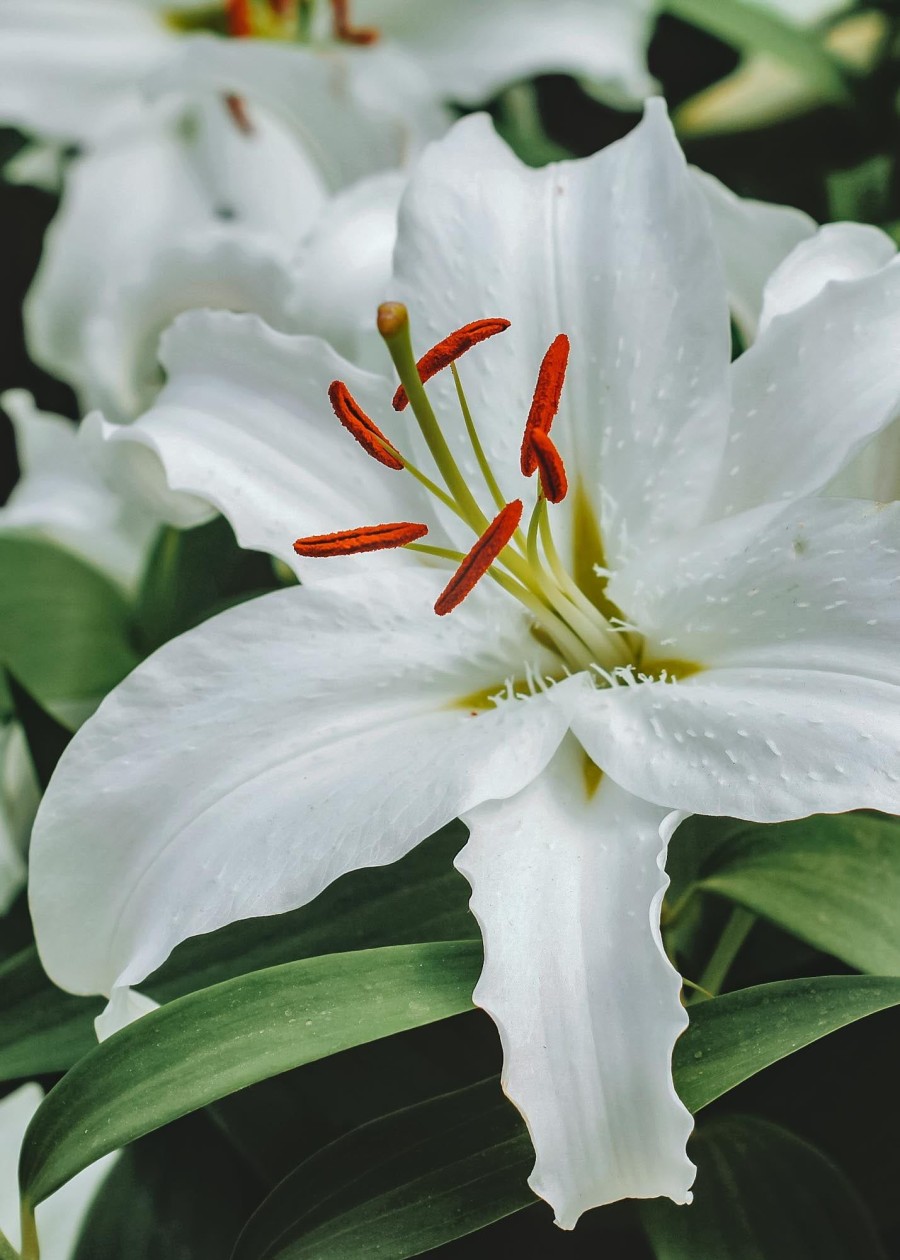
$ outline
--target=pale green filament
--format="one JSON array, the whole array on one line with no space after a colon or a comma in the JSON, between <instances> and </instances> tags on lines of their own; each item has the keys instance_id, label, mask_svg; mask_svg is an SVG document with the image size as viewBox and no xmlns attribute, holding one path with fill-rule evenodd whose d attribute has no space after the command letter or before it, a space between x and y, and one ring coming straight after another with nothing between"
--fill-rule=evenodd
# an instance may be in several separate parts
<instances>
[{"instance_id":1,"label":"pale green filament","mask_svg":"<svg viewBox=\"0 0 900 1260\"><path fill-rule=\"evenodd\" d=\"M456 364L451 362L451 369L468 436L487 487L493 498L498 509L503 510L506 505L506 500L494 476L486 457L465 396Z\"/></svg>"},{"instance_id":2,"label":"pale green filament","mask_svg":"<svg viewBox=\"0 0 900 1260\"><path fill-rule=\"evenodd\" d=\"M519 527L486 573L527 608L539 626L550 636L569 668L581 670L595 663L611 669L630 662L629 644L614 630L562 565L552 537L545 496L539 486L538 499L525 535ZM418 481L481 537L490 523L465 479L442 432L418 372L405 308L398 304L388 304L379 311L379 325L413 413L447 489L447 494L385 440L384 447L397 457ZM486 487L497 508L502 511L508 505L483 448L454 362L450 366L469 442ZM416 543L408 545L409 549L461 564L465 557L455 550Z\"/></svg>"},{"instance_id":3,"label":"pale green filament","mask_svg":"<svg viewBox=\"0 0 900 1260\"><path fill-rule=\"evenodd\" d=\"M588 668L592 662L591 656L586 653L586 646L558 614L535 597L532 592L514 578L492 566L487 571L487 575L527 607L537 622L553 640L569 667L577 671ZM461 552L419 543L409 543L405 549L453 561L458 566L465 558Z\"/></svg>"},{"instance_id":4,"label":"pale green filament","mask_svg":"<svg viewBox=\"0 0 900 1260\"><path fill-rule=\"evenodd\" d=\"M410 406L431 453L447 487L470 527L480 536L489 523L466 482L441 431L439 423L420 379L411 342L408 320L404 319L384 338L401 382L406 391Z\"/></svg>"}]
</instances>

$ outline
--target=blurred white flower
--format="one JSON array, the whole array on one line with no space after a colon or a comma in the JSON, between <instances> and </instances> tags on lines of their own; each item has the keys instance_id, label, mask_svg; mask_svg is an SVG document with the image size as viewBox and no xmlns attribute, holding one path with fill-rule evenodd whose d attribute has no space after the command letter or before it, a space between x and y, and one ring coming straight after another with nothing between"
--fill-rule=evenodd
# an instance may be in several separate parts
<instances>
[{"instance_id":1,"label":"blurred white flower","mask_svg":"<svg viewBox=\"0 0 900 1260\"><path fill-rule=\"evenodd\" d=\"M149 547L159 522L140 505L126 500L109 486L79 440L76 426L62 417L39 411L27 391L11 390L0 396L0 404L9 416L14 428L21 476L4 506L0 507L0 533L23 532L48 539L71 551L108 575L127 590L133 590L139 579Z\"/></svg>"},{"instance_id":2,"label":"blurred white flower","mask_svg":"<svg viewBox=\"0 0 900 1260\"><path fill-rule=\"evenodd\" d=\"M80 1230L91 1204L118 1156L114 1154L104 1157L79 1174L37 1208L36 1216L41 1248L41 1260L72 1260ZM17 1175L20 1149L27 1126L42 1100L44 1092L36 1083L27 1083L0 1100L0 1228L14 1247L20 1246L18 1180Z\"/></svg>"},{"instance_id":3,"label":"blurred white flower","mask_svg":"<svg viewBox=\"0 0 900 1260\"><path fill-rule=\"evenodd\" d=\"M267 94L268 81L276 80L275 94L306 118L315 96L325 124L329 109L354 96L360 106L357 149L374 146L373 158L388 144L412 136L439 99L475 103L510 83L540 72L569 72L587 77L599 92L615 103L636 103L653 88L645 66L645 50L655 15L653 0L456 0L450 5L433 0L361 0L348 8L356 27L340 39L339 7L328 3L275 5L265 0L219 0L0 0L0 120L48 140L92 144L143 113L147 79L179 62L180 50L210 42L208 73L224 91ZM364 27L379 33L376 43L353 48L354 31ZM225 40L197 32L238 33L264 37ZM327 147L328 128L310 128ZM304 45L296 41L312 8Z\"/></svg>"},{"instance_id":4,"label":"blurred white flower","mask_svg":"<svg viewBox=\"0 0 900 1260\"><path fill-rule=\"evenodd\" d=\"M62 417L38 411L29 393L17 389L0 395L0 404L13 422L20 477L5 505L0 508L0 535L19 534L48 539L94 565L128 591L135 589L160 521L138 502L126 500L109 486L85 445L79 442L76 426ZM0 914L4 913L24 884L28 842L40 792L24 736L18 723L0 714Z\"/></svg>"},{"instance_id":5,"label":"blurred white flower","mask_svg":"<svg viewBox=\"0 0 900 1260\"><path fill-rule=\"evenodd\" d=\"M412 403L379 432L392 385L342 360L319 340L275 333L254 317L203 312L182 317L166 337L167 383L151 413L107 445L143 441L163 460L173 487L202 496L228 514L242 543L295 562L304 585L245 603L167 645L111 694L63 757L36 821L30 896L39 947L50 976L72 991L111 993L111 1018L179 941L243 917L280 913L305 903L346 870L394 861L451 817L462 816L471 835L459 858L485 939L485 969L474 996L501 1029L505 1088L526 1117L538 1157L531 1183L569 1227L586 1208L624 1196L688 1198L693 1171L684 1151L691 1122L671 1083L671 1048L687 1020L659 933L666 841L686 812L768 821L857 808L900 809L896 572L900 511L818 493L891 418L900 398L900 270L895 262L830 285L770 319L747 352L731 364L727 289L707 203L657 103L629 138L587 160L530 171L515 160L482 117L465 120L422 158L402 203L394 282L420 339L443 340L423 361L437 367L481 339L452 377L444 370L423 391L405 335L404 307L383 309L382 327ZM77 931L85 897L95 906L91 934ZM442 487L404 473L411 459ZM525 501L536 503L528 527L516 532ZM427 549L368 554L395 542Z\"/></svg>"}]
</instances>

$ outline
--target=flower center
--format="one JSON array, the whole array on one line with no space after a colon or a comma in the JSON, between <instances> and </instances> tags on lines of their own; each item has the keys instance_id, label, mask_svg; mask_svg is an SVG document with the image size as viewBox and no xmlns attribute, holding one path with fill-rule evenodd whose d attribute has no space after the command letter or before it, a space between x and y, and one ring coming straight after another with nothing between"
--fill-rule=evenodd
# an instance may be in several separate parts
<instances>
[{"instance_id":1,"label":"flower center","mask_svg":"<svg viewBox=\"0 0 900 1260\"><path fill-rule=\"evenodd\" d=\"M378 326L401 381L392 401L395 410L411 409L437 470L437 481L418 468L366 414L342 381L333 382L328 393L336 417L370 456L393 471L406 471L470 529L475 539L467 554L420 541L428 526L413 522L395 522L298 539L294 549L302 556L331 556L401 546L454 563L455 572L433 605L437 616L452 613L482 579L489 576L530 611L538 638L557 652L568 670L591 669L604 683L613 684L623 672L633 680L647 676L640 663L641 639L606 599L590 596L562 562L553 537L550 510L570 493L566 467L550 433L563 393L570 349L568 336L561 334L553 340L541 363L521 443L520 468L526 478L537 474L535 499L527 524L523 528L524 505L521 499L506 500L485 453L460 378L456 361L482 342L507 330L510 321L494 318L477 320L451 333L417 361L413 352L407 309L400 303L384 303L378 310ZM453 377L462 421L485 488L498 508L490 520L460 469L426 392L425 383L448 367ZM582 568L596 584L593 565L602 560L602 546L595 520L580 486L576 490L573 516L577 542L594 546L594 562ZM675 662L667 662L665 671L652 676L668 678L679 675Z\"/></svg>"},{"instance_id":2,"label":"flower center","mask_svg":"<svg viewBox=\"0 0 900 1260\"><path fill-rule=\"evenodd\" d=\"M282 40L297 40L308 44L312 37L312 18L316 0L218 0L218 3L199 3L190 7L169 10L165 15L166 24L180 31L208 31L240 38L253 37ZM369 44L377 40L378 32L371 28L360 28L353 24L350 9L350 0L329 0L332 16L332 37L339 42Z\"/></svg>"}]
</instances>

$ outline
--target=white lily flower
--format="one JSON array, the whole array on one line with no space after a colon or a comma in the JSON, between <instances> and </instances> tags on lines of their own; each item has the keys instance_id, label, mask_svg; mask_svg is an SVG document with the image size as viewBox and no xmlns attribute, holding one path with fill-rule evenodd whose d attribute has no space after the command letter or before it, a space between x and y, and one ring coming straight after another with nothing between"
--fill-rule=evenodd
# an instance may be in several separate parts
<instances>
[{"instance_id":1,"label":"white lily flower","mask_svg":"<svg viewBox=\"0 0 900 1260\"><path fill-rule=\"evenodd\" d=\"M0 507L0 533L22 532L50 539L58 545L72 551L128 589L133 589L138 581L159 521L138 504L127 500L110 488L100 471L90 459L74 425L62 417L38 410L27 391L11 390L0 396L0 403L13 422L21 476L4 506Z\"/></svg>"},{"instance_id":2,"label":"white lily flower","mask_svg":"<svg viewBox=\"0 0 900 1260\"><path fill-rule=\"evenodd\" d=\"M0 394L0 404L13 422L21 476L0 512L0 535L22 533L49 539L93 564L126 589L135 588L160 521L138 503L128 502L108 486L70 421L38 410L30 394L18 389ZM25 883L28 840L41 793L20 724L0 717L0 914L4 913Z\"/></svg>"},{"instance_id":3,"label":"white lily flower","mask_svg":"<svg viewBox=\"0 0 900 1260\"><path fill-rule=\"evenodd\" d=\"M403 175L391 171L364 179L330 198L321 172L276 120L259 115L251 135L238 131L219 97L192 106L160 109L71 165L61 208L49 230L42 259L24 309L31 358L76 389L83 412L98 407L117 423L131 420L151 404L162 381L157 351L160 332L183 310L202 307L258 312L273 326L288 331L321 331L350 353L365 353L359 333L359 312L381 297L389 275Z\"/></svg>"},{"instance_id":4,"label":"white lily flower","mask_svg":"<svg viewBox=\"0 0 900 1260\"><path fill-rule=\"evenodd\" d=\"M79 1233L91 1204L117 1157L114 1153L104 1157L80 1173L38 1207L36 1217L40 1238L42 1260L69 1260L74 1255ZM26 1128L43 1099L44 1091L35 1083L27 1083L0 1100L0 1228L13 1247L20 1247L19 1204L17 1171L20 1151Z\"/></svg>"},{"instance_id":5,"label":"white lily flower","mask_svg":"<svg viewBox=\"0 0 900 1260\"><path fill-rule=\"evenodd\" d=\"M586 1208L625 1196L688 1198L694 1171L684 1152L692 1121L672 1088L671 1050L687 1019L659 934L666 840L686 812L768 821L857 808L900 809L896 580L900 511L818 494L890 419L900 397L900 271L896 264L832 285L771 323L732 365L726 287L706 203L657 101L631 136L590 159L533 170L521 166L480 117L464 120L420 162L401 208L395 282L418 340L445 338L422 372L467 348L459 393L446 372L419 386L401 305L382 307L381 327L413 403L379 433L392 385L345 362L313 338L282 336L248 315L185 315L166 338L167 384L146 421L112 432L110 446L138 439L161 459L174 489L193 492L226 512L243 544L293 559L304 584L239 606L164 647L110 695L64 755L37 819L30 894L40 952L50 975L66 989L113 994L113 1008L185 938L243 918L302 906L346 870L394 861L451 817L462 816L471 835L457 862L470 881L485 944L485 969L474 996L501 1030L505 1089L527 1119L538 1159L530 1182L568 1228ZM374 459L355 448L321 402L329 386L334 412ZM342 555L411 540L420 550ZM84 902L95 907L91 934L77 931ZM460 567L444 590L441 555ZM515 532L525 502L536 503L528 526ZM408 461L444 484L427 489Z\"/></svg>"},{"instance_id":6,"label":"white lily flower","mask_svg":"<svg viewBox=\"0 0 900 1260\"><path fill-rule=\"evenodd\" d=\"M371 117L359 111L355 149L360 154L398 138L398 126L409 136L422 127L439 98L475 102L514 81L536 73L562 71L587 76L600 94L617 104L637 102L653 88L644 60L656 10L651 0L456 0L452 6L429 0L363 0L346 15L347 4L289 2L282 17L270 0L40 0L0 0L0 119L23 130L58 141L94 144L119 126L140 117L145 107L143 84L178 61L183 48L205 40L199 31L256 35L263 39L216 40L226 60L210 54L221 70L229 65L229 42L235 55L228 72L247 73L264 87L267 75L277 77L305 118L317 99L325 127L314 132L324 138L343 124L332 115L353 95L366 97ZM311 6L314 10L307 48L295 43ZM380 35L372 47L346 47L369 32ZM245 85L235 81L225 90L242 91Z\"/></svg>"}]
</instances>

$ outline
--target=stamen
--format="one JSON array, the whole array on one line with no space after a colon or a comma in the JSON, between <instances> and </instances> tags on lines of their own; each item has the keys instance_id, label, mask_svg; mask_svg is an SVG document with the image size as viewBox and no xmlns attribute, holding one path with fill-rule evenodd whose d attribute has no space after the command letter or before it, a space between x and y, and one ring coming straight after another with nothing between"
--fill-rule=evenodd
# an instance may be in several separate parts
<instances>
[{"instance_id":1,"label":"stamen","mask_svg":"<svg viewBox=\"0 0 900 1260\"><path fill-rule=\"evenodd\" d=\"M305 557L328 557L348 555L404 546L428 534L428 527L424 524L409 522L393 522L298 539L293 544L294 552Z\"/></svg>"},{"instance_id":2,"label":"stamen","mask_svg":"<svg viewBox=\"0 0 900 1260\"><path fill-rule=\"evenodd\" d=\"M364 45L372 44L379 39L379 33L377 29L356 27L352 24L349 14L349 0L331 0L333 15L333 31L335 39L345 42Z\"/></svg>"},{"instance_id":3,"label":"stamen","mask_svg":"<svg viewBox=\"0 0 900 1260\"><path fill-rule=\"evenodd\" d=\"M446 615L460 604L484 575L507 544L519 525L523 510L522 500L513 500L497 515L471 549L435 603L434 610L439 616Z\"/></svg>"},{"instance_id":4,"label":"stamen","mask_svg":"<svg viewBox=\"0 0 900 1260\"><path fill-rule=\"evenodd\" d=\"M488 521L462 474L444 437L438 421L418 374L411 340L407 307L398 302L385 302L378 307L377 326L391 356L399 378L409 396L413 413L437 467L454 502L454 508L479 535L488 525Z\"/></svg>"},{"instance_id":5,"label":"stamen","mask_svg":"<svg viewBox=\"0 0 900 1260\"><path fill-rule=\"evenodd\" d=\"M530 477L537 468L537 459L532 440L534 431L540 429L544 434L549 433L554 418L558 410L567 367L570 345L568 337L564 334L559 334L550 345L541 364L530 410L526 423L521 450L521 472Z\"/></svg>"},{"instance_id":6,"label":"stamen","mask_svg":"<svg viewBox=\"0 0 900 1260\"><path fill-rule=\"evenodd\" d=\"M404 464L392 451L390 442L356 401L345 384L340 381L333 381L329 388L328 394L335 414L340 422L369 455L385 466L397 470L403 470Z\"/></svg>"},{"instance_id":7,"label":"stamen","mask_svg":"<svg viewBox=\"0 0 900 1260\"><path fill-rule=\"evenodd\" d=\"M226 0L226 16L228 32L232 37L250 37L253 33L251 10L251 0Z\"/></svg>"},{"instance_id":8,"label":"stamen","mask_svg":"<svg viewBox=\"0 0 900 1260\"><path fill-rule=\"evenodd\" d=\"M535 427L531 434L531 447L537 463L543 495L548 502L556 504L564 499L568 491L568 482L563 460L549 435L542 428Z\"/></svg>"},{"instance_id":9,"label":"stamen","mask_svg":"<svg viewBox=\"0 0 900 1260\"><path fill-rule=\"evenodd\" d=\"M423 384L439 372L449 366L477 344L507 329L511 325L509 320L498 318L485 318L465 325L448 336L434 346L418 360L416 366L420 379ZM409 401L405 387L401 384L395 393L392 405L396 411L402 411L407 406Z\"/></svg>"},{"instance_id":10,"label":"stamen","mask_svg":"<svg viewBox=\"0 0 900 1260\"><path fill-rule=\"evenodd\" d=\"M228 112L238 131L245 135L253 135L255 131L254 126L250 119L243 97L230 93L225 95L224 100Z\"/></svg>"}]
</instances>

